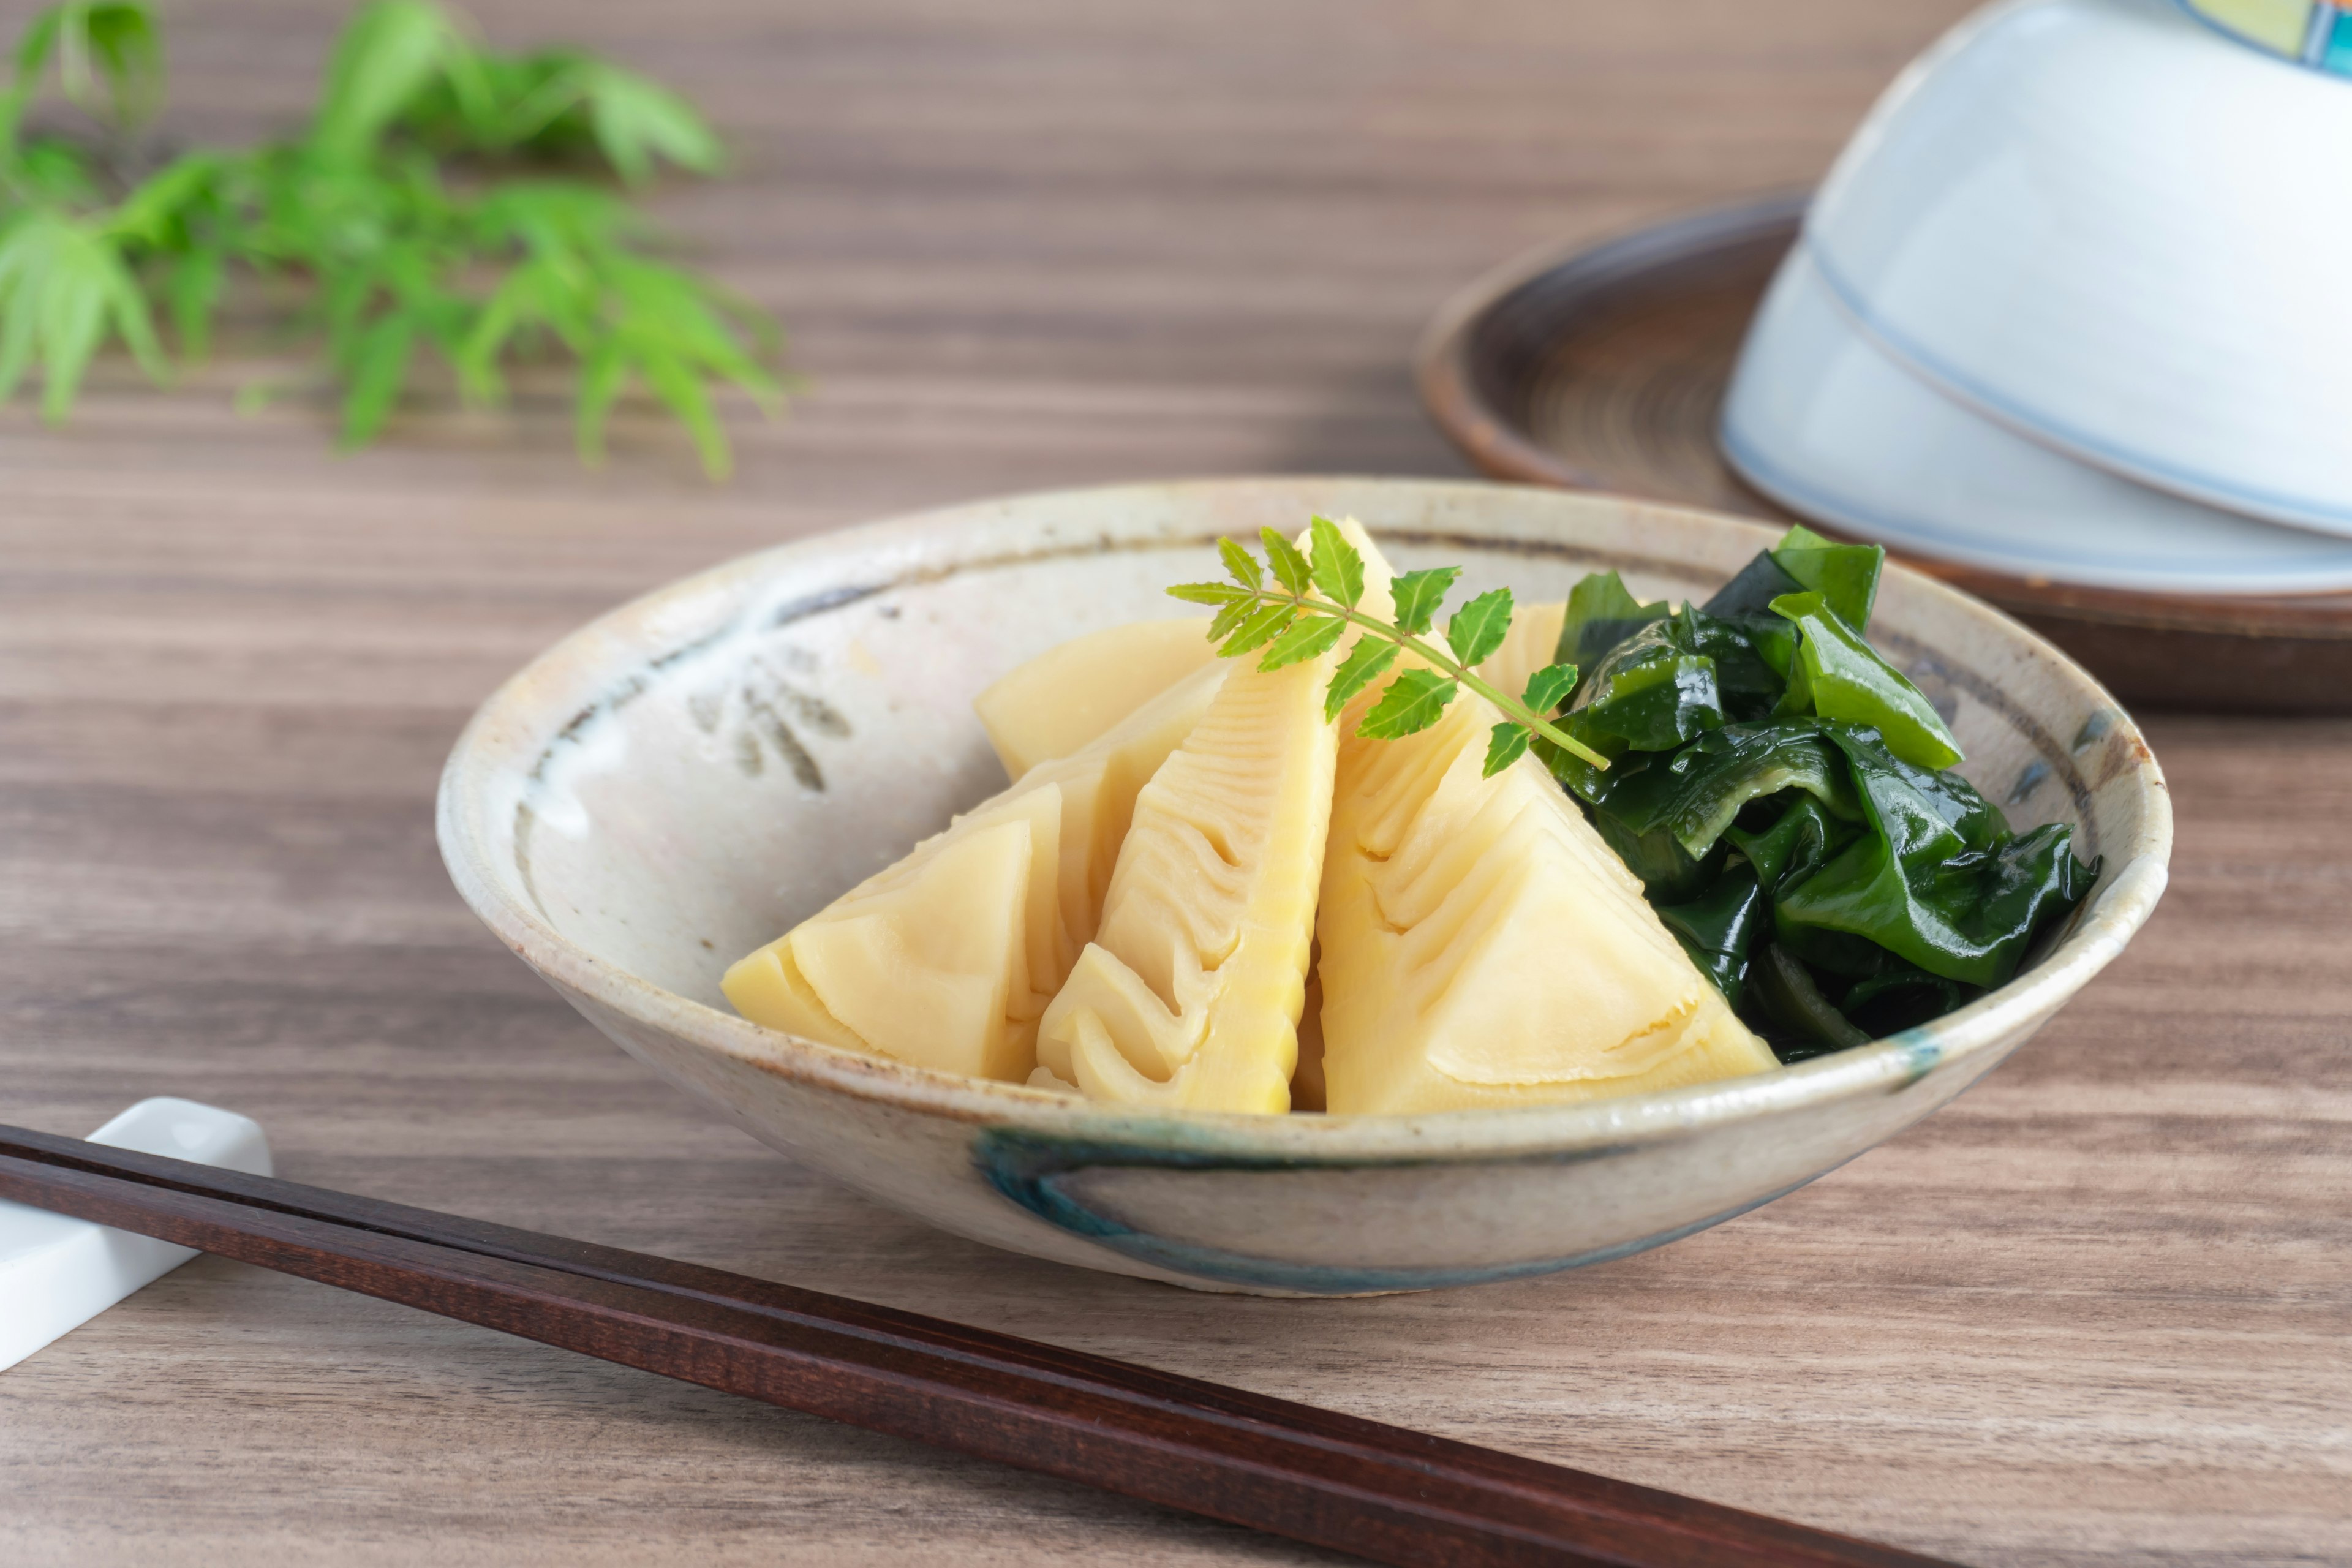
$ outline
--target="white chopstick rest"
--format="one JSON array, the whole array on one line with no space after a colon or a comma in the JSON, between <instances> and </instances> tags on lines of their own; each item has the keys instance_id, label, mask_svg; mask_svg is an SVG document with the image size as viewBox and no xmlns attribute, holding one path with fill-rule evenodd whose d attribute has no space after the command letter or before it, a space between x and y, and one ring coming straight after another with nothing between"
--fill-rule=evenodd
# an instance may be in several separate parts
<instances>
[{"instance_id":1,"label":"white chopstick rest","mask_svg":"<svg viewBox=\"0 0 2352 1568\"><path fill-rule=\"evenodd\" d=\"M0 1371L4 1371L193 1257L195 1251L23 1205L0 1201ZM133 1106L92 1134L89 1142L263 1176L273 1174L272 1157L261 1126L245 1116L180 1099L153 1098Z\"/></svg>"}]
</instances>

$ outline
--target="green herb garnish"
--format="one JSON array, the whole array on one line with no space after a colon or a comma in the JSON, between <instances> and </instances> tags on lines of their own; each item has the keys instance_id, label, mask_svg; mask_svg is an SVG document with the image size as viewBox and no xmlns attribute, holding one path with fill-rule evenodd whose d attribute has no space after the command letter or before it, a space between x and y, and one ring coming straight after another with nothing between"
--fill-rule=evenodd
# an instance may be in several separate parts
<instances>
[{"instance_id":1,"label":"green herb garnish","mask_svg":"<svg viewBox=\"0 0 2352 1568\"><path fill-rule=\"evenodd\" d=\"M0 102L0 402L37 369L45 417L65 418L95 353L116 338L159 384L173 372L155 317L169 320L182 362L204 359L223 289L242 274L294 298L293 321L322 339L322 364L341 391L343 444L360 446L380 433L428 350L447 363L468 402L502 404L507 363L553 350L575 361L576 437L583 459L597 460L614 401L640 384L688 426L709 474L724 476L731 457L709 395L715 384L732 384L772 411L783 389L765 364L781 340L766 316L704 279L649 256L650 231L614 184L550 172L591 158L630 186L663 163L706 174L719 165L719 142L691 107L654 82L584 53L560 49L511 58L481 48L451 13L425 0L376 0L355 13L331 53L314 114L300 134L242 150L194 150L156 167L144 160L142 133L164 95L162 35L147 6L126 0L75 1L41 13L24 31ZM80 138L26 132L26 118L52 76L61 97L96 127Z\"/></svg>"},{"instance_id":2,"label":"green herb garnish","mask_svg":"<svg viewBox=\"0 0 2352 1568\"><path fill-rule=\"evenodd\" d=\"M1447 567L1400 574L1390 587L1395 614L1387 620L1359 609L1365 585L1363 559L1328 519L1313 517L1306 553L1271 528L1261 530L1266 565L1230 538L1218 542L1230 581L1181 584L1167 591L1181 601L1217 607L1208 634L1228 658L1264 648L1258 668L1270 671L1330 652L1352 625L1363 632L1342 658L1327 690L1326 715L1329 721L1394 664L1401 653L1411 653L1426 667L1402 670L1381 693L1361 719L1357 733L1370 739L1395 739L1428 729L1465 686L1506 715L1493 729L1483 773L1492 777L1535 744L1547 762L1559 755L1594 769L1607 769L1609 760L1551 721L1549 716L1577 682L1574 665L1556 663L1534 673L1520 697L1510 697L1479 677L1475 669L1503 645L1515 611L1509 589L1496 589L1467 600L1446 622L1443 648L1426 639L1460 569Z\"/></svg>"}]
</instances>

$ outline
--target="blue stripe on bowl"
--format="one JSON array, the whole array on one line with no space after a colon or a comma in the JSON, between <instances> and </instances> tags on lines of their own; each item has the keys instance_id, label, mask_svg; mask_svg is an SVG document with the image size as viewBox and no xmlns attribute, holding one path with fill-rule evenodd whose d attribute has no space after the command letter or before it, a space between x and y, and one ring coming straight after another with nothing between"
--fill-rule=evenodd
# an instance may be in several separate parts
<instances>
[{"instance_id":1,"label":"blue stripe on bowl","mask_svg":"<svg viewBox=\"0 0 2352 1568\"><path fill-rule=\"evenodd\" d=\"M2029 574L2056 564L2074 564L2091 571L2133 571L2179 579L2167 592L2183 592L2213 586L2215 576L2210 563L2202 560L2185 564L2161 555L2081 552L2052 544L2031 557L1987 544L1980 537L1906 513L1897 517L1864 507L1799 478L1768 456L1731 423L1727 411L1717 439L1735 468L1759 489L1799 512L1891 543L1909 542L1973 553L1978 560L2000 569ZM2304 569L2341 573L2344 565L2341 550L2284 559L2264 571ZM2293 592L2295 586L2263 584L2260 592Z\"/></svg>"},{"instance_id":2,"label":"blue stripe on bowl","mask_svg":"<svg viewBox=\"0 0 2352 1568\"><path fill-rule=\"evenodd\" d=\"M2331 500L2244 487L2226 479L2182 467L2087 434L2043 412L2028 407L1961 372L1874 313L1852 281L1843 276L1808 231L1801 240L1821 278L1853 320L1895 354L2004 421L2063 451L2090 455L2104 466L2210 504L2276 520L2294 519L2322 531L2352 534L2352 508Z\"/></svg>"}]
</instances>

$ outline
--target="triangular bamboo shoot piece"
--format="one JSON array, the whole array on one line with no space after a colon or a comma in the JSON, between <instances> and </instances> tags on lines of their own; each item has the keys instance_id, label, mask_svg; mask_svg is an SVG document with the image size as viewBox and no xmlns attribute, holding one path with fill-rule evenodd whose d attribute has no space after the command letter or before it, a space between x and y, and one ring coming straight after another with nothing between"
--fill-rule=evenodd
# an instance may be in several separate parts
<instances>
[{"instance_id":1,"label":"triangular bamboo shoot piece","mask_svg":"<svg viewBox=\"0 0 2352 1568\"><path fill-rule=\"evenodd\" d=\"M1338 733L1322 713L1323 696L1345 643L1324 656L1267 673L1244 656L1197 726L1141 794L1106 899L1101 928L1047 1011L1038 1032L1038 1060L1048 1075L1097 1100L1232 1111L1280 1112L1288 1110L1334 776Z\"/></svg>"},{"instance_id":2,"label":"triangular bamboo shoot piece","mask_svg":"<svg viewBox=\"0 0 2352 1568\"><path fill-rule=\"evenodd\" d=\"M1333 808L1318 919L1325 1103L1330 1113L1410 1112L1596 1099L1765 1070L1778 1060L1738 1019L1656 918L1635 879L1538 760L1526 755L1492 779L1480 776L1489 734L1502 716L1481 697L1463 689L1433 727L1403 739L1371 741L1354 734L1378 685L1341 715ZM1480 675L1514 696L1550 658L1565 614L1564 604L1524 607ZM1368 538L1349 533L1367 563L1366 608L1385 612L1391 569Z\"/></svg>"},{"instance_id":3,"label":"triangular bamboo shoot piece","mask_svg":"<svg viewBox=\"0 0 2352 1568\"><path fill-rule=\"evenodd\" d=\"M810 919L730 967L720 984L736 1010L754 1022L822 1042L944 1070L1020 1082L1034 1071L1037 1022L1095 930L1139 793L1207 710L1227 671L1210 668L1184 679L1071 755L1044 763Z\"/></svg>"},{"instance_id":4,"label":"triangular bamboo shoot piece","mask_svg":"<svg viewBox=\"0 0 2352 1568\"><path fill-rule=\"evenodd\" d=\"M1330 799L1336 735L1319 710L1332 661L1326 657L1269 673L1246 666L1234 670L1200 723L1141 793L1106 898L1101 927L1045 1015L1037 1037L1040 1064L1092 1099L1212 1110L1277 1112L1286 1110Z\"/></svg>"},{"instance_id":5,"label":"triangular bamboo shoot piece","mask_svg":"<svg viewBox=\"0 0 2352 1568\"><path fill-rule=\"evenodd\" d=\"M1032 766L1075 753L1162 692L1214 660L1214 647L1205 639L1206 620L1192 617L1129 623L1090 633L1055 646L1000 678L974 699L973 707L1011 779L1019 780Z\"/></svg>"},{"instance_id":6,"label":"triangular bamboo shoot piece","mask_svg":"<svg viewBox=\"0 0 2352 1568\"><path fill-rule=\"evenodd\" d=\"M1556 647L1565 622L1567 605L1565 601L1517 606L1503 645L1476 668L1480 677L1508 696L1517 698L1524 694L1528 680L1537 671L1555 662Z\"/></svg>"}]
</instances>

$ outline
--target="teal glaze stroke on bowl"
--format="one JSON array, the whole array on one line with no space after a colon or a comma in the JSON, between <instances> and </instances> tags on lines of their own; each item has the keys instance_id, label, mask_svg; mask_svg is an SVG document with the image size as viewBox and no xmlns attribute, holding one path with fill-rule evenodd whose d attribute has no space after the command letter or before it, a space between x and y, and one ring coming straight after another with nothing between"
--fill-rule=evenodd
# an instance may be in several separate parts
<instances>
[{"instance_id":1,"label":"teal glaze stroke on bowl","mask_svg":"<svg viewBox=\"0 0 2352 1568\"><path fill-rule=\"evenodd\" d=\"M1367 1172L1371 1164L1288 1156L1256 1157L1195 1144L1182 1123L1169 1123L1150 1142L1091 1135L1064 1136L1008 1128L983 1130L971 1142L971 1163L991 1186L1018 1209L1069 1235L1158 1269L1249 1290L1307 1296L1350 1296L1446 1288L1525 1279L1612 1261L1684 1238L1772 1203L1828 1173L1822 1171L1709 1215L1648 1234L1562 1255L1454 1266L1304 1263L1163 1235L1095 1200L1083 1188L1087 1174L1104 1170L1153 1171L1180 1183L1184 1174ZM1923 1031L1910 1031L1886 1043L1901 1050L1906 1068L1895 1092L1922 1081L1942 1059L1942 1047ZM1633 1143L1520 1156L1514 1164L1597 1165L1640 1152ZM1391 1175L1412 1163L1391 1160L1378 1166ZM1444 1162L1429 1162L1428 1174L1441 1175Z\"/></svg>"},{"instance_id":2,"label":"teal glaze stroke on bowl","mask_svg":"<svg viewBox=\"0 0 2352 1568\"><path fill-rule=\"evenodd\" d=\"M1276 1172L1300 1169L1298 1162L1235 1160L1181 1151L1055 1139L1016 1131L990 1129L973 1141L973 1163L994 1188L1018 1207L1062 1230L1159 1269L1255 1291L1323 1297L1354 1296L1449 1288L1525 1279L1615 1260L1678 1240L1759 1208L1818 1178L1812 1175L1730 1208L1663 1231L1560 1257L1496 1262L1470 1267L1391 1267L1302 1263L1244 1253L1159 1235L1092 1205L1073 1187L1073 1178L1108 1166L1170 1172ZM1555 1164L1605 1160L1617 1151L1597 1150L1535 1157ZM1317 1166L1344 1173L1348 1164Z\"/></svg>"}]
</instances>

